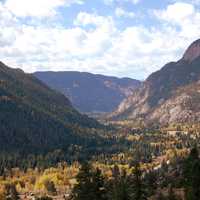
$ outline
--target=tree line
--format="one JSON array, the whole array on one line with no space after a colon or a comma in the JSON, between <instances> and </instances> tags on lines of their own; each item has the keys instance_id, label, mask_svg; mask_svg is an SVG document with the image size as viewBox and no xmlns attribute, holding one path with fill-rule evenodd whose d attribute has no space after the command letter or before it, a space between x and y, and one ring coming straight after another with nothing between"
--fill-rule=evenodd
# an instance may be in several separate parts
<instances>
[{"instance_id":1,"label":"tree line","mask_svg":"<svg viewBox=\"0 0 200 200\"><path fill-rule=\"evenodd\" d=\"M112 177L109 178L104 176L99 168L94 169L89 163L84 163L81 167L79 172L76 178L77 179L77 183L73 189L71 196L71 200L147 200L149 196L155 193L156 187L152 189L153 186L155 186L155 182L150 185L148 183L150 176L148 178L145 176L143 174L139 163L134 164L132 172L129 175L124 169L120 170L116 164L112 169ZM176 197L173 191L168 197L172 200L176 200ZM173 199L171 198L172 194L174 197Z\"/></svg>"},{"instance_id":2,"label":"tree line","mask_svg":"<svg viewBox=\"0 0 200 200\"><path fill-rule=\"evenodd\" d=\"M137 162L133 164L131 173L127 173L125 169L120 169L116 164L112 169L112 176L110 177L105 176L99 168L95 168L89 163L83 163L76 178L77 182L72 191L71 196L71 200L146 200L150 199L157 200L200 200L200 164L199 153L197 148L193 148L187 158L184 159L180 162L179 160L174 167L179 170L178 174L174 173L173 176L167 183L163 188L160 183L166 180L160 180L166 178L166 174L161 178L156 171L152 171L146 172L141 170L140 164ZM184 191L183 197L178 196L176 192L178 188ZM179 183L179 186L176 184ZM175 170L171 170L174 172Z\"/></svg>"}]
</instances>

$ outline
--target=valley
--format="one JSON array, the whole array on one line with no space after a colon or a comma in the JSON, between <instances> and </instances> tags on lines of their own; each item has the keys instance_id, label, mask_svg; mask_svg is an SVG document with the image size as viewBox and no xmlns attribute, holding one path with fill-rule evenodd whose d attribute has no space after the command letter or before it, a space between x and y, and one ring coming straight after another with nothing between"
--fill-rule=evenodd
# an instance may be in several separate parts
<instances>
[{"instance_id":1,"label":"valley","mask_svg":"<svg viewBox=\"0 0 200 200\"><path fill-rule=\"evenodd\" d=\"M199 114L200 102L199 91L200 72L199 68L200 50L200 43L197 39L188 49L182 58L177 62L172 62L166 65L160 70L152 74L142 83L132 79L120 79L76 72L59 72L58 77L56 72L39 72L35 74L28 74L19 69L13 69L1 62L0 67L0 172L0 199L5 200L26 199L49 200L54 199L63 200L67 199L78 200L187 200L198 200L185 197L195 194L199 195L200 181L196 176L200 171L200 160L198 152L200 145L200 133ZM83 103L87 102L91 106L88 110L82 107L77 110L71 101L78 94L77 99ZM95 114L97 103L100 107L98 111L105 112L101 116ZM82 87L88 90L91 94L92 102L88 98L88 93L83 92ZM67 87L73 95L68 97L68 93L65 93ZM106 104L110 108L105 110L102 106ZM92 92L96 88L97 96ZM84 110L89 112L89 116L85 114ZM116 101L111 108L112 100Z\"/></svg>"},{"instance_id":2,"label":"valley","mask_svg":"<svg viewBox=\"0 0 200 200\"><path fill-rule=\"evenodd\" d=\"M161 190L166 190L169 183L177 176L177 180L173 184L176 192L183 189L179 182L181 178L177 175L173 175L170 173L175 173L176 168L181 166L180 162L188 156L191 148L200 145L197 141L200 141L200 129L199 125L187 126L182 127L179 125L171 127L167 127L162 129L137 128L125 125L116 125L117 129L109 133L105 133L104 137L108 138L114 141L112 146L108 147L104 146L104 152L93 156L90 161L93 167L101 170L103 175L109 179L112 178L112 169L117 165L121 171L126 170L129 175L133 169L133 163L139 160L141 169L145 173L156 173L156 181L157 187ZM9 183L15 184L18 192L21 199L31 199L35 196L48 196L54 199L68 199L74 186L76 183L76 177L79 171L80 163L75 161L70 164L63 161L51 167L43 168L39 166L32 168L28 168L23 170L17 167L5 170L0 180L0 185L2 186ZM117 145L119 149L118 151L114 151L115 145ZM152 195L157 194L156 189L154 189ZM53 188L47 185L51 185L53 182Z\"/></svg>"},{"instance_id":3,"label":"valley","mask_svg":"<svg viewBox=\"0 0 200 200\"><path fill-rule=\"evenodd\" d=\"M165 0L159 1L137 0L0 0L0 189L0 200L200 200L200 12L200 0Z\"/></svg>"}]
</instances>

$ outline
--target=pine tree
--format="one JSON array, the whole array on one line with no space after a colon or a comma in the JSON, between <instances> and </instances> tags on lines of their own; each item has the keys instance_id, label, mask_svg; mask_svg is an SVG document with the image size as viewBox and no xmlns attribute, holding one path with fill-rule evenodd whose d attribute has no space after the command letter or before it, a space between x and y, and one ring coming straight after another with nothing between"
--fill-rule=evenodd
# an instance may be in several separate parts
<instances>
[{"instance_id":1,"label":"pine tree","mask_svg":"<svg viewBox=\"0 0 200 200\"><path fill-rule=\"evenodd\" d=\"M147 200L146 188L144 183L143 182L142 178L142 174L139 163L136 163L134 167L133 173L132 176L132 199L135 200Z\"/></svg>"},{"instance_id":2,"label":"pine tree","mask_svg":"<svg viewBox=\"0 0 200 200\"><path fill-rule=\"evenodd\" d=\"M153 171L150 171L146 174L145 179L145 183L148 187L147 188L148 196L152 196L155 192L158 186L157 181L157 176L156 172L152 170Z\"/></svg>"},{"instance_id":3,"label":"pine tree","mask_svg":"<svg viewBox=\"0 0 200 200\"><path fill-rule=\"evenodd\" d=\"M121 175L120 182L120 195L122 200L130 200L131 198L130 183L130 179L125 170L123 170Z\"/></svg>"},{"instance_id":4,"label":"pine tree","mask_svg":"<svg viewBox=\"0 0 200 200\"><path fill-rule=\"evenodd\" d=\"M117 165L116 164L112 170L112 178L108 184L108 186L107 186L109 190L108 199L115 200L119 200L119 187L120 177L120 173L119 169Z\"/></svg>"},{"instance_id":5,"label":"pine tree","mask_svg":"<svg viewBox=\"0 0 200 200\"><path fill-rule=\"evenodd\" d=\"M200 161L198 152L197 148L193 148L190 153L190 154L186 160L184 166L184 170L183 170L185 186L186 195L186 199L189 200L199 200L200 190Z\"/></svg>"},{"instance_id":6,"label":"pine tree","mask_svg":"<svg viewBox=\"0 0 200 200\"><path fill-rule=\"evenodd\" d=\"M109 200L129 200L131 199L130 192L130 181L128 176L127 175L126 171L124 169L121 173L117 165L116 164L112 170L112 181L111 179L108 185L109 190L108 197Z\"/></svg>"},{"instance_id":7,"label":"pine tree","mask_svg":"<svg viewBox=\"0 0 200 200\"><path fill-rule=\"evenodd\" d=\"M100 169L98 168L93 172L92 177L92 181L93 195L93 197L94 195L93 200L105 200L106 198L106 192L105 185L105 181Z\"/></svg>"},{"instance_id":8,"label":"pine tree","mask_svg":"<svg viewBox=\"0 0 200 200\"><path fill-rule=\"evenodd\" d=\"M107 196L105 188L105 180L102 174L100 169L93 170L89 163L84 163L80 169L80 170L76 178L77 179L77 183L74 188L72 192L72 199L75 200L106 200L106 196Z\"/></svg>"},{"instance_id":9,"label":"pine tree","mask_svg":"<svg viewBox=\"0 0 200 200\"><path fill-rule=\"evenodd\" d=\"M74 187L73 191L72 192L72 199L75 200L93 200L93 191L92 174L92 169L89 163L84 163L81 167L79 172L76 178L77 182L77 183Z\"/></svg>"},{"instance_id":10,"label":"pine tree","mask_svg":"<svg viewBox=\"0 0 200 200\"><path fill-rule=\"evenodd\" d=\"M197 149L196 147L192 149L189 155L184 164L183 169L183 171L185 182L186 187L187 185L191 184L191 179L192 169L194 162L198 161L199 159L199 154Z\"/></svg>"},{"instance_id":11,"label":"pine tree","mask_svg":"<svg viewBox=\"0 0 200 200\"><path fill-rule=\"evenodd\" d=\"M190 184L187 191L188 192L187 196L187 200L199 200L200 190L200 163L199 159L198 161L196 160L193 164L192 168L191 172L192 171L190 179Z\"/></svg>"}]
</instances>

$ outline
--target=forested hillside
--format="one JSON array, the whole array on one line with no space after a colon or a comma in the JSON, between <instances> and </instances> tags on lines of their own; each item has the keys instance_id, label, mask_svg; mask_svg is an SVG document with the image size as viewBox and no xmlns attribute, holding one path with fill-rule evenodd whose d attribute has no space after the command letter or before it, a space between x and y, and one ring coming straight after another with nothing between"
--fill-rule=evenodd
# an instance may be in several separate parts
<instances>
[{"instance_id":1,"label":"forested hillside","mask_svg":"<svg viewBox=\"0 0 200 200\"><path fill-rule=\"evenodd\" d=\"M0 162L4 164L9 163L14 166L18 164L24 165L19 159L25 158L31 154L38 156L39 155L45 155L49 154L51 163L57 162L61 159L66 159L70 161L72 157L69 152L76 148L83 146L93 148L97 145L97 140L99 144L104 140L95 133L97 128L101 129L103 126L96 121L88 117L77 112L72 106L68 99L61 94L49 88L41 82L31 75L27 75L22 71L18 69L12 69L0 62L0 124ZM32 157L33 163L39 158ZM55 153L58 150L66 153L64 155L60 152ZM50 156L52 152L53 156Z\"/></svg>"},{"instance_id":2,"label":"forested hillside","mask_svg":"<svg viewBox=\"0 0 200 200\"><path fill-rule=\"evenodd\" d=\"M80 111L89 113L96 112L110 112L117 108L123 99L132 93L134 89L140 86L141 82L137 80L129 78L120 78L95 74L84 72L69 71L64 72L60 72L38 72L34 73L34 77L35 76L42 81L52 88L53 88L62 93L71 100L72 104Z\"/></svg>"}]
</instances>

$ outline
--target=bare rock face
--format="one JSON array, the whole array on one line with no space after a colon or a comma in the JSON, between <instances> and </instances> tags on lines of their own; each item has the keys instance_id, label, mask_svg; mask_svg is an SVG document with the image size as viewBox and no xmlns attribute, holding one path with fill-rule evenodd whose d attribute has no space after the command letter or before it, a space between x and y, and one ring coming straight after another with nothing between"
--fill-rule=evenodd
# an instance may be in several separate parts
<instances>
[{"instance_id":1,"label":"bare rock face","mask_svg":"<svg viewBox=\"0 0 200 200\"><path fill-rule=\"evenodd\" d=\"M163 125L175 123L196 122L200 122L200 53L200 39L190 45L190 46L185 53L182 59L176 62L171 62L167 64L160 70L150 75L143 84L143 85L136 90L133 94L123 101L116 111L111 115L112 119L120 119L142 120L147 123L155 124L157 123Z\"/></svg>"},{"instance_id":2,"label":"bare rock face","mask_svg":"<svg viewBox=\"0 0 200 200\"><path fill-rule=\"evenodd\" d=\"M192 43L186 51L183 57L183 60L190 62L191 62L200 56L200 39Z\"/></svg>"},{"instance_id":3,"label":"bare rock face","mask_svg":"<svg viewBox=\"0 0 200 200\"><path fill-rule=\"evenodd\" d=\"M199 122L200 120L200 89L200 81L193 83L183 87L178 88L175 92L174 90L174 95L166 101L161 105L155 108L149 117L150 120L155 121L155 119L161 124L165 124L169 123L170 124L178 122L178 123L191 122Z\"/></svg>"},{"instance_id":4,"label":"bare rock face","mask_svg":"<svg viewBox=\"0 0 200 200\"><path fill-rule=\"evenodd\" d=\"M140 88L136 89L133 93L133 95L131 95L123 101L122 102L119 106L117 110L115 112L111 113L110 117L114 119L118 119L123 118L123 119L130 118L134 118L138 117L138 114L141 115L147 114L150 108L148 104L147 103L147 99L149 96L149 87L147 84L143 84Z\"/></svg>"}]
</instances>

